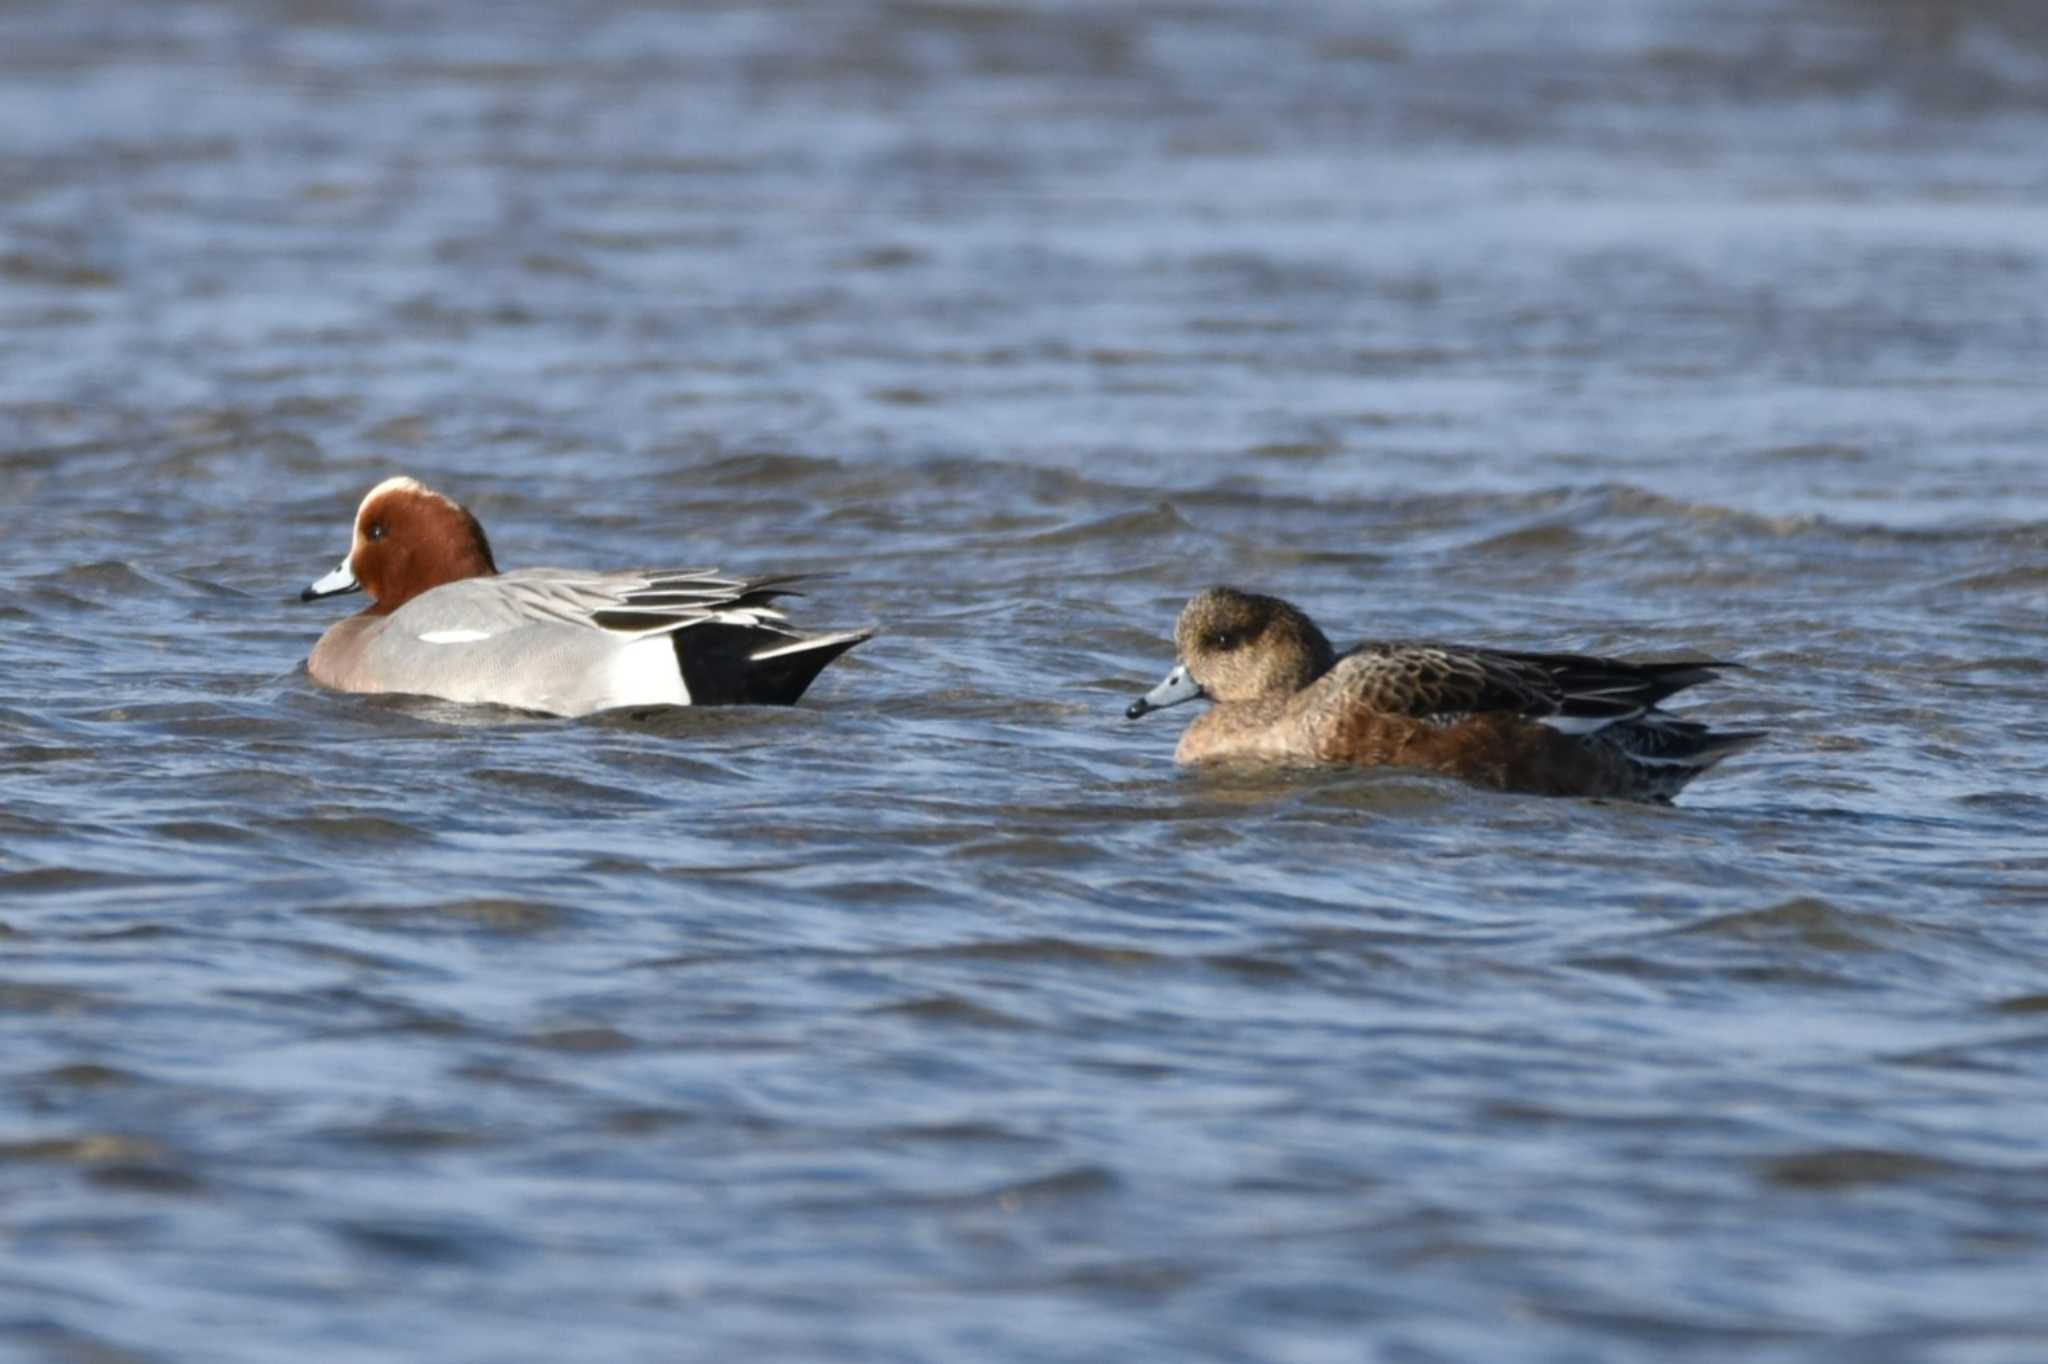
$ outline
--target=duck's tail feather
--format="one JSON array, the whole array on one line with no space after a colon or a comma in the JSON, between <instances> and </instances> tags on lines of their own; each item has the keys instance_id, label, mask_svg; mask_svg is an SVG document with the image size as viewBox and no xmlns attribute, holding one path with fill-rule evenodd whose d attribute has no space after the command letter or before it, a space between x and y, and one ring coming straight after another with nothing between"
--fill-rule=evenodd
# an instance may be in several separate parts
<instances>
[{"instance_id":1,"label":"duck's tail feather","mask_svg":"<svg viewBox=\"0 0 2048 1364\"><path fill-rule=\"evenodd\" d=\"M1702 723L1672 720L1653 713L1637 723L1622 728L1624 732L1613 737L1633 761L1648 765L1687 768L1703 771L1768 737L1769 731L1716 731Z\"/></svg>"},{"instance_id":2,"label":"duck's tail feather","mask_svg":"<svg viewBox=\"0 0 2048 1364\"><path fill-rule=\"evenodd\" d=\"M876 633L873 628L800 635L769 627L709 620L676 631L672 638L682 678L694 705L743 704L794 705L827 664Z\"/></svg>"},{"instance_id":3,"label":"duck's tail feather","mask_svg":"<svg viewBox=\"0 0 2048 1364\"><path fill-rule=\"evenodd\" d=\"M1618 750L1638 774L1643 790L1654 798L1667 801L1691 781L1729 757L1768 738L1769 731L1716 731L1702 723L1679 720L1654 710L1640 719L1603 730L1598 737Z\"/></svg>"},{"instance_id":4,"label":"duck's tail feather","mask_svg":"<svg viewBox=\"0 0 2048 1364\"><path fill-rule=\"evenodd\" d=\"M751 654L749 675L759 703L793 704L805 691L823 669L842 654L876 634L874 627L800 637Z\"/></svg>"}]
</instances>

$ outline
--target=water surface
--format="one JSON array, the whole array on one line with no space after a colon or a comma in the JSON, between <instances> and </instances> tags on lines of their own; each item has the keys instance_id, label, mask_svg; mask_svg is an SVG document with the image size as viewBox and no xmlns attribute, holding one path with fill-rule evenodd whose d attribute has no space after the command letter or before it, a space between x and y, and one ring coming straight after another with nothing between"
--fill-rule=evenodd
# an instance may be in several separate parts
<instances>
[{"instance_id":1,"label":"water surface","mask_svg":"<svg viewBox=\"0 0 2048 1364\"><path fill-rule=\"evenodd\" d=\"M2048 926L2048 504L2039 470L2048 413L2048 45L2027 5L1648 1L1591 6L1211 4L277 4L13 4L0 25L0 1002L12 1040L0 1083L0 1340L20 1359L2036 1360L2048 1354ZM1776 735L1664 808L1504 797L1410 774L1177 773L1169 756L1185 710L1126 724L1121 709L1168 667L1179 602L1215 580L1288 593L1342 639L1398 634L1747 662L1686 713ZM294 600L342 551L362 491L404 470L469 501L506 562L840 571L800 604L806 624L884 626L798 707L562 721L318 690L301 663L337 604Z\"/></svg>"}]
</instances>

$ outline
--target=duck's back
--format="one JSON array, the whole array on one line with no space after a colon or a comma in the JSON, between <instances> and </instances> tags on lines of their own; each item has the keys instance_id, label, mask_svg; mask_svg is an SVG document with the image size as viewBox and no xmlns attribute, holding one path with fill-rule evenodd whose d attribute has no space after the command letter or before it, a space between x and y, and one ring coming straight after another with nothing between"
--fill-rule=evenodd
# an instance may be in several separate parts
<instances>
[{"instance_id":1,"label":"duck's back","mask_svg":"<svg viewBox=\"0 0 2048 1364\"><path fill-rule=\"evenodd\" d=\"M1329 671L1278 707L1260 701L1211 711L1216 737L1230 735L1240 753L1265 752L1325 764L1417 766L1496 788L1533 794L1667 800L1702 771L1763 736L1753 732L1716 733L1704 725L1674 719L1655 704L1678 690L1713 677L1719 664L1697 662L1634 664L1582 655L1516 653L1423 642L1376 642L1362 645L1339 658Z\"/></svg>"},{"instance_id":2,"label":"duck's back","mask_svg":"<svg viewBox=\"0 0 2048 1364\"><path fill-rule=\"evenodd\" d=\"M635 636L602 628L590 620L586 603L601 594L607 575L550 569L528 569L445 584L422 594L360 632L355 668L356 679L372 684L350 688L427 695L469 704L491 704L572 716L623 706L688 703L672 642L663 634Z\"/></svg>"}]
</instances>

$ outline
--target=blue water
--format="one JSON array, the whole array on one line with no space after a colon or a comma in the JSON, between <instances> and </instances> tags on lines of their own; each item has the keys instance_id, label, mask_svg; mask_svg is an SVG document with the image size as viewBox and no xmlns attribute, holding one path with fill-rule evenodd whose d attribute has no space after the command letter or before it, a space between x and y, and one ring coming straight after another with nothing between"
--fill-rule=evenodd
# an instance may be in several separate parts
<instances>
[{"instance_id":1,"label":"blue water","mask_svg":"<svg viewBox=\"0 0 2048 1364\"><path fill-rule=\"evenodd\" d=\"M1656 0L1590 6L1227 4L276 4L22 4L0 10L0 1004L0 1353L26 1360L572 1359L2033 1361L2048 1356L2048 920L2048 497L2040 470L2048 412L2048 39L2030 6ZM1499 796L1411 773L1182 773L1170 761L1184 709L1126 724L1122 708L1166 670L1180 602L1217 580L1289 595L1343 642L1379 635L1744 661L1684 713L1775 734L1664 808ZM295 600L341 554L362 491L402 471L470 503L504 562L838 572L799 604L805 624L884 626L790 711L708 710L571 722L321 691L301 664L337 605Z\"/></svg>"}]
</instances>

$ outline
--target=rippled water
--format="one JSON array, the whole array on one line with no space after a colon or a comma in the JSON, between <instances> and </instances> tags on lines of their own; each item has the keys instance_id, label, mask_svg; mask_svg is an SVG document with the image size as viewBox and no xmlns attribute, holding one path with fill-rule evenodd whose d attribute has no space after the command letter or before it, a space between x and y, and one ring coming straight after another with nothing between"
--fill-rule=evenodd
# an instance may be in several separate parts
<instances>
[{"instance_id":1,"label":"rippled water","mask_svg":"<svg viewBox=\"0 0 2048 1364\"><path fill-rule=\"evenodd\" d=\"M11 1041L0 1084L0 1342L20 1359L2034 1360L2048 1356L2048 837L2048 498L2040 471L2048 413L2048 43L2028 5L1710 2L1386 4L399 5L14 4L0 21L0 1001ZM1343 639L1392 634L1747 661L1686 713L1776 733L1666 808L1503 797L1411 774L1181 774L1169 758L1185 710L1126 725L1121 708L1166 668L1178 603L1214 580L1286 592ZM335 606L293 599L340 554L361 491L401 470L470 501L506 562L840 571L802 604L806 624L885 626L792 711L720 710L567 722L320 691L301 663Z\"/></svg>"}]
</instances>

